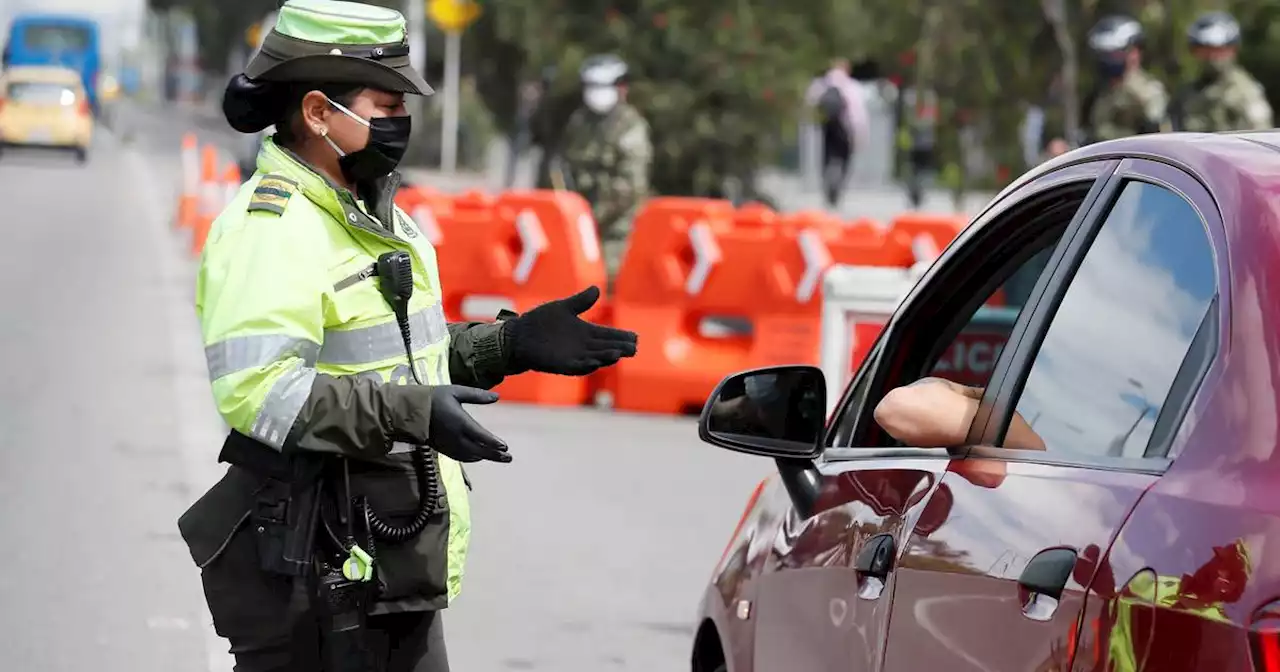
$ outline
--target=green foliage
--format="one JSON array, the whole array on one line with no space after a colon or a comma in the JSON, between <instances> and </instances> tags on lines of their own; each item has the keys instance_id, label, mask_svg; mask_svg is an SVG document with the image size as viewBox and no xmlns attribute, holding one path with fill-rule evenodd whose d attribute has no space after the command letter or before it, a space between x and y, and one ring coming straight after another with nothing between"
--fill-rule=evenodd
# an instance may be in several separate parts
<instances>
[{"instance_id":1,"label":"green foliage","mask_svg":"<svg viewBox=\"0 0 1280 672\"><path fill-rule=\"evenodd\" d=\"M493 129L508 134L516 128L519 83L538 79L546 67L556 69L546 101L534 121L536 138L554 146L560 128L580 99L577 69L593 53L613 52L628 60L634 74L631 99L650 120L656 152L653 179L656 190L673 194L718 194L724 177L749 175L759 166L775 159L794 133L804 89L834 55L878 60L886 74L940 93L939 165L959 164L957 130L964 123L978 127L987 154L1016 173L1022 161L1016 129L1028 104L1050 105L1050 116L1060 119L1062 99L1049 93L1064 61L1042 0L717 0L693 4L682 0L482 0L486 13L463 35L464 71L476 80L476 93L491 113ZM1241 60L1264 84L1280 82L1280 0L1063 0L1067 30L1079 67L1078 95L1082 100L1094 85L1091 60L1083 38L1092 24L1105 14L1120 12L1135 16L1147 26L1147 65L1175 92L1196 72L1185 42L1185 29L1201 10L1224 8L1235 13L1245 31ZM239 39L248 23L274 7L275 0L151 0L152 4L191 7L201 21L201 35L210 46L205 62L216 63L230 41ZM436 83L441 77L442 35L431 33L427 78ZM1280 110L1280 85L1269 86L1273 104ZM401 0L382 0L379 4L403 7Z\"/></svg>"},{"instance_id":2,"label":"green foliage","mask_svg":"<svg viewBox=\"0 0 1280 672\"><path fill-rule=\"evenodd\" d=\"M633 74L630 99L650 120L655 148L654 188L663 193L719 195L724 177L749 175L756 167L772 158L794 125L803 89L836 50L828 44L838 40L829 15L851 16L848 1L832 0L783 6L771 0L692 4L670 0L546 0L494 3L466 37L473 67L495 75L480 90L505 128L515 124L515 91L520 80L536 79L547 66L556 69L548 97L534 122L536 138L554 147L559 129L580 100L578 71L584 59L595 53L612 52L627 60Z\"/></svg>"}]
</instances>

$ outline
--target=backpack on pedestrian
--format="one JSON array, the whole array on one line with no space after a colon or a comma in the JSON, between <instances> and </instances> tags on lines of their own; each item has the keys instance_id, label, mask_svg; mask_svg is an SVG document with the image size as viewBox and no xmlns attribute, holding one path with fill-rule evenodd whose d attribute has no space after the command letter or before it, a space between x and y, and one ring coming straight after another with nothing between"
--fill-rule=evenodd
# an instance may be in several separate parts
<instances>
[{"instance_id":1,"label":"backpack on pedestrian","mask_svg":"<svg viewBox=\"0 0 1280 672\"><path fill-rule=\"evenodd\" d=\"M836 85L829 84L818 99L816 107L823 123L829 123L841 119L846 112L847 101Z\"/></svg>"}]
</instances>

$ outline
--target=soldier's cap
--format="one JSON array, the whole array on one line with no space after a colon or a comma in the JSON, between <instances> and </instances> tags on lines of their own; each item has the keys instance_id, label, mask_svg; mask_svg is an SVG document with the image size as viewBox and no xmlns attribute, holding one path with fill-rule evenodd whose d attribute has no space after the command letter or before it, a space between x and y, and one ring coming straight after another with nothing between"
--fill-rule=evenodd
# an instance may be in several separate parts
<instances>
[{"instance_id":1,"label":"soldier's cap","mask_svg":"<svg viewBox=\"0 0 1280 672\"><path fill-rule=\"evenodd\" d=\"M361 3L335 0L289 0L281 5L273 28L264 39L262 46L246 66L244 74L252 80L275 82L312 82L326 84L355 84L391 92L430 95L435 91L411 66L405 17L395 10Z\"/></svg>"}]
</instances>

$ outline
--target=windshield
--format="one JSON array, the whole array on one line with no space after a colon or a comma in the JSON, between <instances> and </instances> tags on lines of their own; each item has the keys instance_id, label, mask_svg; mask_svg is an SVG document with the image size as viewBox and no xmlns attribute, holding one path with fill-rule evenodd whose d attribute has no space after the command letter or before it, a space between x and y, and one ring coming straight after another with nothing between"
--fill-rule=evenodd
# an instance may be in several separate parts
<instances>
[{"instance_id":1,"label":"windshield","mask_svg":"<svg viewBox=\"0 0 1280 672\"><path fill-rule=\"evenodd\" d=\"M75 91L66 85L53 83L37 82L13 82L8 85L7 96L11 101L34 105L59 105L68 106L74 104L77 98Z\"/></svg>"},{"instance_id":2,"label":"windshield","mask_svg":"<svg viewBox=\"0 0 1280 672\"><path fill-rule=\"evenodd\" d=\"M89 30L82 27L67 25L28 25L23 30L23 49L34 51L83 51L90 48L91 39Z\"/></svg>"}]
</instances>

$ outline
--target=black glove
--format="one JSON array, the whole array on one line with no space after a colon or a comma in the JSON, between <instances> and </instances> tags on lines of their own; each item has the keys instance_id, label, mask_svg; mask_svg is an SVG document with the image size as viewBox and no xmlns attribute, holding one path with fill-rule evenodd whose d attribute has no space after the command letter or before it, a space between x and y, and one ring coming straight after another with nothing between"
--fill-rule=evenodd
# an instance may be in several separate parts
<instances>
[{"instance_id":1,"label":"black glove","mask_svg":"<svg viewBox=\"0 0 1280 672\"><path fill-rule=\"evenodd\" d=\"M444 385L430 387L430 417L427 443L440 453L459 462L470 463L485 460L506 463L513 461L505 443L485 429L464 410L462 403L490 404L499 400L495 392L457 385Z\"/></svg>"},{"instance_id":2,"label":"black glove","mask_svg":"<svg viewBox=\"0 0 1280 672\"><path fill-rule=\"evenodd\" d=\"M504 336L511 350L510 368L513 374L529 370L556 374L581 376L589 374L600 368L613 365L621 358L635 356L638 336L633 332L600 326L582 320L577 316L593 307L601 293L598 287L592 286L574 296L540 305L524 314L504 322Z\"/></svg>"}]
</instances>

